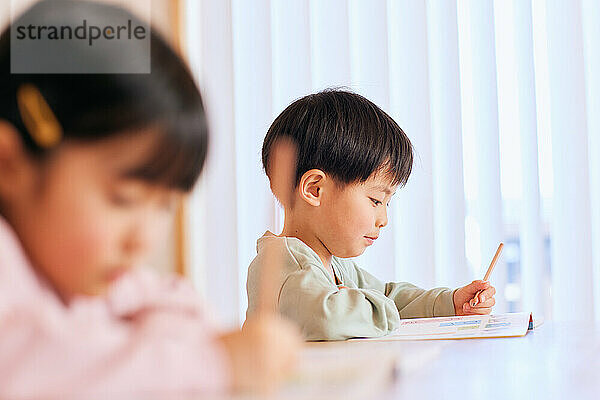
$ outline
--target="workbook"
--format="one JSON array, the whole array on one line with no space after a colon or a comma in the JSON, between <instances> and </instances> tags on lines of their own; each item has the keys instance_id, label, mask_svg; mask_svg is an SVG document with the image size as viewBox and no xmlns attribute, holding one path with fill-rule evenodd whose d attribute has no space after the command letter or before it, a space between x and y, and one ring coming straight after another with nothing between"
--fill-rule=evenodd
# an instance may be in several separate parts
<instances>
[{"instance_id":1,"label":"workbook","mask_svg":"<svg viewBox=\"0 0 600 400\"><path fill-rule=\"evenodd\" d=\"M485 338L516 337L523 336L528 332L541 324L541 320L534 320L531 313L523 312L492 315L478 315L443 317L411 319L404 319L400 321L400 327L386 336L360 340L420 340Z\"/></svg>"}]
</instances>

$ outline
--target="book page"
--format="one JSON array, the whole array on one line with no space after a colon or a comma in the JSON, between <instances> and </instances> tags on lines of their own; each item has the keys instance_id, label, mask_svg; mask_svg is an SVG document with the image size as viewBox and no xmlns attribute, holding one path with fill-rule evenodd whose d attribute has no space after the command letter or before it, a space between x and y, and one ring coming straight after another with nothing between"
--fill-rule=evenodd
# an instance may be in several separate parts
<instances>
[{"instance_id":1,"label":"book page","mask_svg":"<svg viewBox=\"0 0 600 400\"><path fill-rule=\"evenodd\" d=\"M430 318L410 319L401 320L401 326L389 335L377 338L371 338L366 340L420 340L443 339L454 339L522 336L526 334L529 326L530 313L508 313L504 314L475 316L474 315L464 316Z\"/></svg>"}]
</instances>

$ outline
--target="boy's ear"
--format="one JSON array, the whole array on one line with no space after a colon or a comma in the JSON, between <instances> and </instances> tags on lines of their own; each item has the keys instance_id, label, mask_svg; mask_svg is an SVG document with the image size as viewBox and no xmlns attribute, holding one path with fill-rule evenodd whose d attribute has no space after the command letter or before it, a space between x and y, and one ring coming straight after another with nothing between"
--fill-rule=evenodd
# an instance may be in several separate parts
<instances>
[{"instance_id":1,"label":"boy's ear","mask_svg":"<svg viewBox=\"0 0 600 400\"><path fill-rule=\"evenodd\" d=\"M321 203L322 191L326 178L326 174L321 170L315 168L304 173L301 178L298 187L299 193L302 199L312 206L319 206Z\"/></svg>"},{"instance_id":2,"label":"boy's ear","mask_svg":"<svg viewBox=\"0 0 600 400\"><path fill-rule=\"evenodd\" d=\"M22 183L23 163L26 157L21 138L18 132L14 126L8 122L0 119L0 177L0 198L3 199L17 188L16 186Z\"/></svg>"}]
</instances>

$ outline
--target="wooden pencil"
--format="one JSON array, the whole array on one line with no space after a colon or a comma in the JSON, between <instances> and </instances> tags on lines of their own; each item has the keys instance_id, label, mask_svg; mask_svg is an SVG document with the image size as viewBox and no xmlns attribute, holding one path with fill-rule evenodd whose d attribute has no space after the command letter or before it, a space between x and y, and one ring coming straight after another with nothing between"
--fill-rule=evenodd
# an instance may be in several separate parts
<instances>
[{"instance_id":1,"label":"wooden pencil","mask_svg":"<svg viewBox=\"0 0 600 400\"><path fill-rule=\"evenodd\" d=\"M289 207L293 200L293 193L296 168L296 147L290 140L280 139L273 147L269 171L272 191L284 207ZM283 254L278 254L273 247L266 246L265 251L265 262L259 278L259 288L257 309L259 313L276 313L278 309L278 301L280 278L282 267L284 261ZM274 169L272 165L278 165Z\"/></svg>"},{"instance_id":2,"label":"wooden pencil","mask_svg":"<svg viewBox=\"0 0 600 400\"><path fill-rule=\"evenodd\" d=\"M495 266L505 244L501 243L500 243L494 256L489 266L483 279L485 281L489 280L489 278ZM470 302L470 305L473 307L479 304L479 296L481 292L481 291L482 290L478 291Z\"/></svg>"},{"instance_id":3,"label":"wooden pencil","mask_svg":"<svg viewBox=\"0 0 600 400\"><path fill-rule=\"evenodd\" d=\"M487 270L483 280L486 281L488 280L494 268L502 250L505 244L501 243L500 243L494 256Z\"/></svg>"}]
</instances>

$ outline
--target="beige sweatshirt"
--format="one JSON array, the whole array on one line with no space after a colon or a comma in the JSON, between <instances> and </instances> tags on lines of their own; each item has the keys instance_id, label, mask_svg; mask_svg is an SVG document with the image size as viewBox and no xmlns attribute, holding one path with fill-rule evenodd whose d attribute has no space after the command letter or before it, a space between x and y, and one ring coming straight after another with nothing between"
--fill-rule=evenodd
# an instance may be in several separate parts
<instances>
[{"instance_id":1,"label":"beige sweatshirt","mask_svg":"<svg viewBox=\"0 0 600 400\"><path fill-rule=\"evenodd\" d=\"M338 281L338 285L318 256L310 247L297 238L276 236L270 232L266 232L257 242L257 255L249 267L247 284L248 304L247 316L255 311L258 299L259 278L265 262L265 249L274 252L284 263L278 278L279 292L278 305L282 314L298 323L306 340L342 340L354 337L375 337L385 335L397 328L401 318L433 317L454 315L453 290L446 288L437 288L430 290L425 290L406 282L382 282L361 268L351 259L332 257L331 263Z\"/></svg>"}]
</instances>

